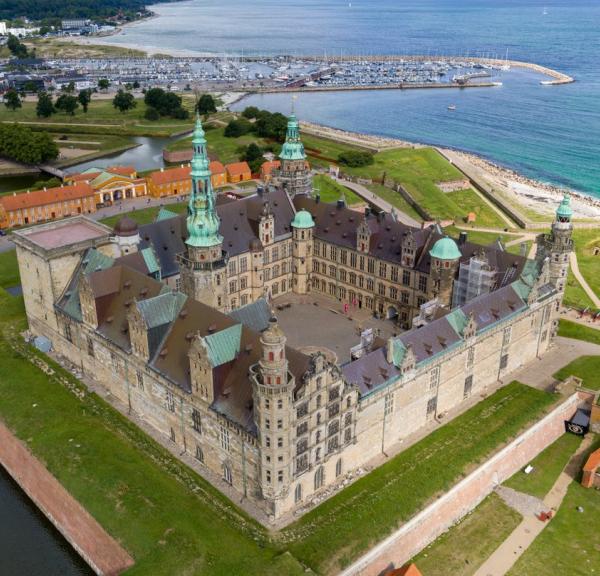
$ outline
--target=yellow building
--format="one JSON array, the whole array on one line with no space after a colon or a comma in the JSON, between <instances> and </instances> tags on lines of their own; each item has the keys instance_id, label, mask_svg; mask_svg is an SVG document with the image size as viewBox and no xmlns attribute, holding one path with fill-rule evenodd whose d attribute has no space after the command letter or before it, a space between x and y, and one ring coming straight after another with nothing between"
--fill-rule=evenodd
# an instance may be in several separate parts
<instances>
[{"instance_id":1,"label":"yellow building","mask_svg":"<svg viewBox=\"0 0 600 576\"><path fill-rule=\"evenodd\" d=\"M147 195L146 179L142 178L138 178L136 170L132 167L128 166L116 166L104 169L100 168L91 168L81 173L69 175L65 178L65 182L69 183L86 182L90 184L94 191L96 205L109 205L117 201L134 198Z\"/></svg>"}]
</instances>

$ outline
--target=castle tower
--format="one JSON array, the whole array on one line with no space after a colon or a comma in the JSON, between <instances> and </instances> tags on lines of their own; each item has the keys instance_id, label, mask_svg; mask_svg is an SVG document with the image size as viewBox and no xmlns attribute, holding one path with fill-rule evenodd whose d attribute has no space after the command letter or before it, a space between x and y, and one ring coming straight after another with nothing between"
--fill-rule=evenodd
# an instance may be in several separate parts
<instances>
[{"instance_id":1,"label":"castle tower","mask_svg":"<svg viewBox=\"0 0 600 576\"><path fill-rule=\"evenodd\" d=\"M297 212L291 224L292 227L293 247L292 253L293 257L293 291L297 294L307 294L310 290L310 274L312 270L312 251L314 222L310 213L304 209Z\"/></svg>"},{"instance_id":2,"label":"castle tower","mask_svg":"<svg viewBox=\"0 0 600 576\"><path fill-rule=\"evenodd\" d=\"M568 194L565 194L556 212L556 218L552 225L551 233L545 237L546 243L545 255L550 258L550 281L561 295L561 300L565 290L569 264L569 256L573 248L572 234L573 230L572 218L573 214L570 204L570 198Z\"/></svg>"},{"instance_id":3,"label":"castle tower","mask_svg":"<svg viewBox=\"0 0 600 576\"><path fill-rule=\"evenodd\" d=\"M261 458L260 465L260 482L263 496L270 506L272 515L279 515L278 502L287 495L291 479L291 457L292 453L291 438L291 428L293 412L293 393L295 382L289 371L285 352L286 338L283 332L279 327L276 318L272 317L266 330L261 334L262 357L252 369L254 404L254 418L257 427Z\"/></svg>"},{"instance_id":4,"label":"castle tower","mask_svg":"<svg viewBox=\"0 0 600 576\"><path fill-rule=\"evenodd\" d=\"M433 285L429 290L433 298L437 298L440 304L451 306L454 281L460 258L461 258L461 253L455 241L447 236L438 240L429 252L431 259L431 270L430 274Z\"/></svg>"},{"instance_id":5,"label":"castle tower","mask_svg":"<svg viewBox=\"0 0 600 576\"><path fill-rule=\"evenodd\" d=\"M294 113L289 117L287 127L286 138L281 150L279 157L281 164L280 168L274 171L274 179L277 184L285 188L291 198L298 194L304 194L309 195L312 191L312 181L303 144L300 138L299 123Z\"/></svg>"},{"instance_id":6,"label":"castle tower","mask_svg":"<svg viewBox=\"0 0 600 576\"><path fill-rule=\"evenodd\" d=\"M215 195L212 186L205 134L198 115L193 135L193 158L191 164L192 189L189 200L187 222L188 237L186 241L186 251L179 257L182 291L192 298L223 311L227 309L226 276L227 255L222 248L223 237L219 233L220 220L216 210Z\"/></svg>"},{"instance_id":7,"label":"castle tower","mask_svg":"<svg viewBox=\"0 0 600 576\"><path fill-rule=\"evenodd\" d=\"M140 242L140 237L137 223L127 216L123 216L116 224L113 229L113 234L111 237L111 242L114 248L113 253L115 257L123 256L138 251L138 246Z\"/></svg>"}]
</instances>

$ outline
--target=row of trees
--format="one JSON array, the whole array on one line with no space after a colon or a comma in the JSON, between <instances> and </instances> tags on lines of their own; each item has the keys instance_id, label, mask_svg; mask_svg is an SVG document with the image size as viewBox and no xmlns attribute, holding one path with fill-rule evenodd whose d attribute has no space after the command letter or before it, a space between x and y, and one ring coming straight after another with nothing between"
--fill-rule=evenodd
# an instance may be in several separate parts
<instances>
[{"instance_id":1,"label":"row of trees","mask_svg":"<svg viewBox=\"0 0 600 576\"><path fill-rule=\"evenodd\" d=\"M2 156L20 162L28 164L40 164L57 158L59 153L58 148L51 135L45 132L34 132L29 128L16 124L0 124L0 156Z\"/></svg>"}]
</instances>

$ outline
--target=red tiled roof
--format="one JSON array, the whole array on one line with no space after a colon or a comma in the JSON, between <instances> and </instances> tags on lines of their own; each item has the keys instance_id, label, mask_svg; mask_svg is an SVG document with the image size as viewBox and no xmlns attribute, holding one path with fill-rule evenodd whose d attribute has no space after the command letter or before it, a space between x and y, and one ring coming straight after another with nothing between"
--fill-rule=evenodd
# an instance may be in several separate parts
<instances>
[{"instance_id":1,"label":"red tiled roof","mask_svg":"<svg viewBox=\"0 0 600 576\"><path fill-rule=\"evenodd\" d=\"M227 164L225 168L230 175L239 175L250 172L250 168L247 162L243 161L245 162L240 162Z\"/></svg>"},{"instance_id":2,"label":"red tiled roof","mask_svg":"<svg viewBox=\"0 0 600 576\"><path fill-rule=\"evenodd\" d=\"M589 457L583 468L583 472L584 471L594 472L600 465L600 449L595 450Z\"/></svg>"},{"instance_id":3,"label":"red tiled roof","mask_svg":"<svg viewBox=\"0 0 600 576\"><path fill-rule=\"evenodd\" d=\"M172 168L161 171L157 171L150 174L150 179L157 185L165 184L189 179L191 172L191 166L184 166L182 167Z\"/></svg>"},{"instance_id":4,"label":"red tiled roof","mask_svg":"<svg viewBox=\"0 0 600 576\"><path fill-rule=\"evenodd\" d=\"M101 172L93 172L91 173L81 173L73 174L66 176L67 180L75 182L84 181L90 181L92 180L101 174Z\"/></svg>"},{"instance_id":5,"label":"red tiled roof","mask_svg":"<svg viewBox=\"0 0 600 576\"><path fill-rule=\"evenodd\" d=\"M220 162L215 160L210 162L209 167L210 170L213 175L225 173L225 166Z\"/></svg>"},{"instance_id":6,"label":"red tiled roof","mask_svg":"<svg viewBox=\"0 0 600 576\"><path fill-rule=\"evenodd\" d=\"M82 198L94 196L94 189L84 181L70 186L58 187L14 195L4 196L0 198L0 202L7 212L28 208L53 204L57 202L69 201Z\"/></svg>"},{"instance_id":7,"label":"red tiled roof","mask_svg":"<svg viewBox=\"0 0 600 576\"><path fill-rule=\"evenodd\" d=\"M422 574L414 563L410 563L398 569L395 569L389 572L385 573L385 576L422 576Z\"/></svg>"},{"instance_id":8,"label":"red tiled roof","mask_svg":"<svg viewBox=\"0 0 600 576\"><path fill-rule=\"evenodd\" d=\"M67 179L74 182L83 181L90 181L94 179L102 173L102 171L131 178L134 178L136 174L136 169L132 166L111 166L113 167L108 167L95 172L68 174Z\"/></svg>"},{"instance_id":9,"label":"red tiled roof","mask_svg":"<svg viewBox=\"0 0 600 576\"><path fill-rule=\"evenodd\" d=\"M278 159L273 161L269 161L265 162L261 165L261 172L263 176L269 176L271 173L273 169L277 169L281 167L281 163Z\"/></svg>"},{"instance_id":10,"label":"red tiled roof","mask_svg":"<svg viewBox=\"0 0 600 576\"><path fill-rule=\"evenodd\" d=\"M108 172L125 176L133 177L137 170L132 166L115 166L113 167L109 167L105 169Z\"/></svg>"}]
</instances>

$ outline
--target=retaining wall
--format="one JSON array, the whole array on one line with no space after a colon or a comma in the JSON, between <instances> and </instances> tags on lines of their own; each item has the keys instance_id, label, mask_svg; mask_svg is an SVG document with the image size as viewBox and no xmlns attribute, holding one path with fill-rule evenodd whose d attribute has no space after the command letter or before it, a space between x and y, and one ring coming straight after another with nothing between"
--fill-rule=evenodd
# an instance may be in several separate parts
<instances>
[{"instance_id":1,"label":"retaining wall","mask_svg":"<svg viewBox=\"0 0 600 576\"><path fill-rule=\"evenodd\" d=\"M556 440L565 432L564 421L570 418L579 406L589 401L589 394L575 393L468 476L461 481L449 491L405 524L389 537L340 574L340 576L377 576L392 565L401 566L413 557L445 531L473 509L500 484L526 465L538 454Z\"/></svg>"},{"instance_id":2,"label":"retaining wall","mask_svg":"<svg viewBox=\"0 0 600 576\"><path fill-rule=\"evenodd\" d=\"M116 576L134 564L133 559L63 487L29 451L25 445L13 435L4 424L0 421L0 463L41 511L46 516L97 575Z\"/></svg>"}]
</instances>

